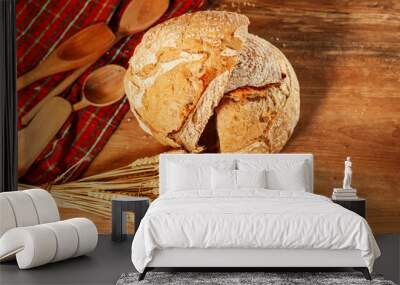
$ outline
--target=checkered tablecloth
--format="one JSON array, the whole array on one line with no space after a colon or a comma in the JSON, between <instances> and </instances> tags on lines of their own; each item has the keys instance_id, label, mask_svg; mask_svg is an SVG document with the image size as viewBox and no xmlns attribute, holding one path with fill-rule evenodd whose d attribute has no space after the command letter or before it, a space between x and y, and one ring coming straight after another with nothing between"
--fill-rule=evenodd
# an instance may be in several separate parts
<instances>
[{"instance_id":1,"label":"checkered tablecloth","mask_svg":"<svg viewBox=\"0 0 400 285\"><path fill-rule=\"evenodd\" d=\"M16 9L17 45L17 62L18 76L34 68L39 62L45 58L60 44L83 28L98 22L107 22L115 32L121 14L129 1L106 0L18 0ZM108 107L98 108L90 106L73 113L55 137L48 145L25 175L20 180L25 183L36 185L53 182L58 177L70 169L63 181L75 179L83 173L96 156L102 149L129 109L127 98ZM128 61L137 45L140 41L143 33L138 33L119 41L76 81L72 87L61 95L73 104L80 100L80 94L82 83L89 73L99 67L109 63L117 64L127 67ZM36 82L18 92L18 109L20 118L44 97L51 90L70 73L66 72L45 78ZM201 9L204 5L205 0L170 0L170 7L166 13L159 22L184 13Z\"/></svg>"}]
</instances>

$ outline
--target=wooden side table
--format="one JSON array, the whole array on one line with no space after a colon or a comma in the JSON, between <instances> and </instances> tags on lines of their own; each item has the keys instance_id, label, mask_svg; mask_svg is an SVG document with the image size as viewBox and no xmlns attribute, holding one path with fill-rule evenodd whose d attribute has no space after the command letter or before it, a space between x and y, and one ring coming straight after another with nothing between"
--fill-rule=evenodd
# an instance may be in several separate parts
<instances>
[{"instance_id":1,"label":"wooden side table","mask_svg":"<svg viewBox=\"0 0 400 285\"><path fill-rule=\"evenodd\" d=\"M126 212L133 212L135 217L135 221L134 223L135 229L135 233L149 206L150 202L148 198L144 197L120 197L112 199L112 241L122 241L126 239L127 227Z\"/></svg>"},{"instance_id":2,"label":"wooden side table","mask_svg":"<svg viewBox=\"0 0 400 285\"><path fill-rule=\"evenodd\" d=\"M355 198L357 199L349 200L340 200L332 199L333 202L340 205L345 208L356 213L364 218L366 218L366 199L362 198Z\"/></svg>"}]
</instances>

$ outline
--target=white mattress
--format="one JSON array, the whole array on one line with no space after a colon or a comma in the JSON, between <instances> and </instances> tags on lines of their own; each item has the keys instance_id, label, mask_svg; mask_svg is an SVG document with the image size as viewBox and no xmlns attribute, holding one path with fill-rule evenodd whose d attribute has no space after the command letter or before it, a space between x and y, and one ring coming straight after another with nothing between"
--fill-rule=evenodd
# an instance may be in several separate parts
<instances>
[{"instance_id":1,"label":"white mattress","mask_svg":"<svg viewBox=\"0 0 400 285\"><path fill-rule=\"evenodd\" d=\"M258 189L249 189L237 191L223 191L216 193L210 193L199 191L189 191L166 193L152 203L147 213L139 227L132 244L132 260L135 267L140 273L151 262L157 250L176 248L185 249L295 249L322 249L345 250L359 250L367 267L372 271L373 261L381 254L367 222L362 217L335 204L325 197L305 192L285 191L277 191Z\"/></svg>"}]
</instances>

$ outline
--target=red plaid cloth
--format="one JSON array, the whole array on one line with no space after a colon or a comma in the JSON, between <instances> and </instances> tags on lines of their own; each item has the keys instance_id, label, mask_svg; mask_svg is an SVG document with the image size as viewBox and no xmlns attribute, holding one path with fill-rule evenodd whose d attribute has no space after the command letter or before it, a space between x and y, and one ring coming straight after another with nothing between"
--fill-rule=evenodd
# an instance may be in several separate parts
<instances>
[{"instance_id":1,"label":"red plaid cloth","mask_svg":"<svg viewBox=\"0 0 400 285\"><path fill-rule=\"evenodd\" d=\"M18 76L23 74L32 69L61 43L83 28L98 22L108 22L114 31L125 6L130 2L128 1L110 0L62 0L19 0L16 8L17 46L17 62ZM65 175L66 180L76 179L84 172L95 157L102 149L129 109L129 105L126 98L121 101L110 106L101 108L88 107L73 113L56 136L47 146L21 180L26 183L37 185L52 182L59 176L72 167L72 171ZM143 33L139 33L123 39L115 45L78 79L71 89L61 94L72 103L79 101L82 83L89 73L99 67L109 63L117 64L127 67L128 61L137 45L140 41ZM20 118L43 98L50 91L70 73L62 73L37 81L18 93L18 105ZM159 22L182 14L186 12L200 10L204 5L205 0L170 0L170 7L166 13Z\"/></svg>"}]
</instances>

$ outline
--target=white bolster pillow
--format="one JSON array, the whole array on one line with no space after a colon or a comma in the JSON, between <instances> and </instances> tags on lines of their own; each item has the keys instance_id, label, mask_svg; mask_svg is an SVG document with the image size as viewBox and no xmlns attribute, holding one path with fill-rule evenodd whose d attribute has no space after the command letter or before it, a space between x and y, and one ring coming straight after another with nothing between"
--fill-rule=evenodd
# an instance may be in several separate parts
<instances>
[{"instance_id":1,"label":"white bolster pillow","mask_svg":"<svg viewBox=\"0 0 400 285\"><path fill-rule=\"evenodd\" d=\"M71 228L71 225L62 221L61 222L57 222L45 224L42 226L49 228L55 236L57 246L55 254L51 261L51 262L55 262L70 258L74 256L78 248L78 241L79 239L77 231Z\"/></svg>"},{"instance_id":2,"label":"white bolster pillow","mask_svg":"<svg viewBox=\"0 0 400 285\"><path fill-rule=\"evenodd\" d=\"M29 195L32 200L36 210L37 215L39 220L39 224L54 222L60 220L60 218L57 205L54 199L51 194L47 191L42 189L30 189L22 191L22 192Z\"/></svg>"},{"instance_id":3,"label":"white bolster pillow","mask_svg":"<svg viewBox=\"0 0 400 285\"><path fill-rule=\"evenodd\" d=\"M68 220L64 220L63 222L71 224L74 227L78 234L78 247L73 257L80 256L92 251L96 248L98 240L98 234L97 229L95 225L91 220L84 218L73 218Z\"/></svg>"},{"instance_id":4,"label":"white bolster pillow","mask_svg":"<svg viewBox=\"0 0 400 285\"><path fill-rule=\"evenodd\" d=\"M6 232L11 229L16 227L16 220L14 215L13 210L9 201L5 196L0 195L0 237Z\"/></svg>"},{"instance_id":5,"label":"white bolster pillow","mask_svg":"<svg viewBox=\"0 0 400 285\"><path fill-rule=\"evenodd\" d=\"M22 191L13 191L11 192L5 192L1 193L1 196L7 199L12 209L14 218L16 222L16 227L24 227L28 226L37 225L39 222L38 216L35 207L32 200L29 195L26 194Z\"/></svg>"},{"instance_id":6,"label":"white bolster pillow","mask_svg":"<svg viewBox=\"0 0 400 285\"><path fill-rule=\"evenodd\" d=\"M17 227L32 226L34 225L58 221L60 218L56 202L48 191L41 189L29 189L31 190L4 192L0 193L0 237L7 231L12 228Z\"/></svg>"},{"instance_id":7,"label":"white bolster pillow","mask_svg":"<svg viewBox=\"0 0 400 285\"><path fill-rule=\"evenodd\" d=\"M93 222L85 218L76 218L68 220L26 227L20 227L9 230L0 238L0 261L8 260L15 256L20 269L26 269L36 267L47 263L54 262L85 254L96 248L98 236L96 227Z\"/></svg>"},{"instance_id":8,"label":"white bolster pillow","mask_svg":"<svg viewBox=\"0 0 400 285\"><path fill-rule=\"evenodd\" d=\"M57 243L53 232L48 228L41 225L37 225L33 226L13 228L5 233L0 240L0 261L13 259L16 255L17 262L20 269L26 269L42 265L51 262L57 250Z\"/></svg>"}]
</instances>

